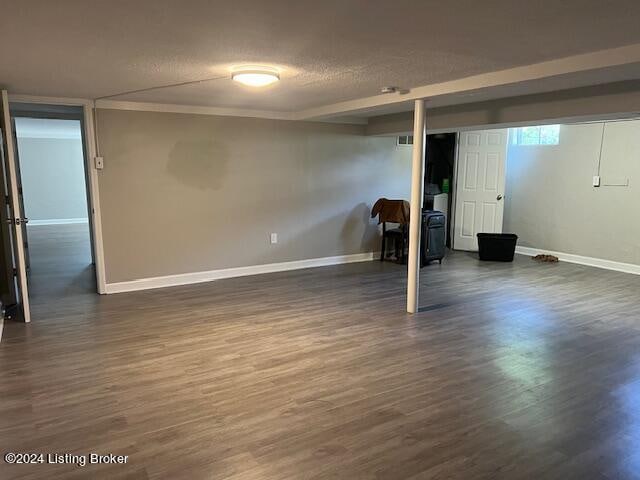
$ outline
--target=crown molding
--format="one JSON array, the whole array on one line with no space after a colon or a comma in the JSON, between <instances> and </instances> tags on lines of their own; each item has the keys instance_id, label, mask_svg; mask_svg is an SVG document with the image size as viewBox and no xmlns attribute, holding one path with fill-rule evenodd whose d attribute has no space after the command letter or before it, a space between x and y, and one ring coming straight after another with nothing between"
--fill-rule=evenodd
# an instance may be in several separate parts
<instances>
[{"instance_id":1,"label":"crown molding","mask_svg":"<svg viewBox=\"0 0 640 480\"><path fill-rule=\"evenodd\" d=\"M63 97L41 96L31 95L13 94L9 93L9 102L22 103L47 104L54 105L81 106L93 106L93 101L89 99Z\"/></svg>"},{"instance_id":2,"label":"crown molding","mask_svg":"<svg viewBox=\"0 0 640 480\"><path fill-rule=\"evenodd\" d=\"M139 102L107 100L98 100L95 102L96 108L109 109L172 113L194 114L224 116L245 117L269 119L282 120L295 120L293 112L282 112L263 110L256 110L237 108L232 108L188 105Z\"/></svg>"}]
</instances>

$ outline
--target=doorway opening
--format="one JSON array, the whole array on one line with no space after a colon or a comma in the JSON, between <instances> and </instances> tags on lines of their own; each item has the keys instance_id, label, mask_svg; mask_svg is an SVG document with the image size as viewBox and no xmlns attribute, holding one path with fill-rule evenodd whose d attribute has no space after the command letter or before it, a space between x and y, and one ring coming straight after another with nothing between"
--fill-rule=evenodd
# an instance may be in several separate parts
<instances>
[{"instance_id":1,"label":"doorway opening","mask_svg":"<svg viewBox=\"0 0 640 480\"><path fill-rule=\"evenodd\" d=\"M507 128L496 128L496 129L460 132L459 136L455 178L455 194L453 222L453 246L454 250L478 251L477 233L502 233L504 208L505 170L509 133Z\"/></svg>"},{"instance_id":2,"label":"doorway opening","mask_svg":"<svg viewBox=\"0 0 640 480\"><path fill-rule=\"evenodd\" d=\"M426 135L426 167L424 185L424 197L423 208L427 210L434 210L441 211L445 216L447 224L445 225L446 239L446 246L451 248L451 235L448 227L453 197L451 193L451 184L454 177L454 170L456 154L457 133L440 133Z\"/></svg>"},{"instance_id":3,"label":"doorway opening","mask_svg":"<svg viewBox=\"0 0 640 480\"><path fill-rule=\"evenodd\" d=\"M51 112L44 109L27 109L13 104L11 109L18 170L20 199L24 214L28 221L22 225L25 242L25 255L30 302L33 310L44 307L54 298L58 300L97 292L92 243L90 205L81 109Z\"/></svg>"}]
</instances>

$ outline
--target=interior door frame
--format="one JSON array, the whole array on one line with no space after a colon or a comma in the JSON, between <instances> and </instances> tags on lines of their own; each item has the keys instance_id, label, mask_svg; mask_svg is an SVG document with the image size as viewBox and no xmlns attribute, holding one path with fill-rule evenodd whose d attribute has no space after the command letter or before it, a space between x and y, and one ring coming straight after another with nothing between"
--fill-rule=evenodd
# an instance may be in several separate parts
<instances>
[{"instance_id":1,"label":"interior door frame","mask_svg":"<svg viewBox=\"0 0 640 480\"><path fill-rule=\"evenodd\" d=\"M16 173L18 182L18 186L19 208L25 218L26 216L26 210L24 204L24 196L22 184L22 178L20 157L16 127L14 115L10 115L11 125L11 131L13 136L14 148L14 154L16 166ZM26 218L27 222L23 222L20 226L22 231L24 250L25 262L27 273L29 272L30 266L30 257L27 224L28 218Z\"/></svg>"},{"instance_id":2,"label":"interior door frame","mask_svg":"<svg viewBox=\"0 0 640 480\"><path fill-rule=\"evenodd\" d=\"M459 176L459 160L460 140L463 133L477 131L502 130L507 129L507 151L505 154L505 170L504 174L506 178L506 168L508 149L510 138L510 132L512 128L516 128L522 126L534 125L534 123L528 122L518 123L480 126L460 128L456 130L456 144L454 162L454 178L452 182L452 193L453 197L452 201L451 226L450 224L451 244L451 250L457 250L455 243L455 232L457 192ZM503 198L507 196L503 192Z\"/></svg>"},{"instance_id":3,"label":"interior door frame","mask_svg":"<svg viewBox=\"0 0 640 480\"><path fill-rule=\"evenodd\" d=\"M10 309L17 305L18 300L15 275L14 274L14 261L13 236L11 220L13 218L9 203L2 197L0 212L0 262L4 262L5 266L0 273L0 284L3 290L0 294L0 317L4 318ZM0 161L2 164L0 167L0 182L2 182L2 193L8 193L8 188L6 167L5 148L4 141L0 141Z\"/></svg>"},{"instance_id":4,"label":"interior door frame","mask_svg":"<svg viewBox=\"0 0 640 480\"><path fill-rule=\"evenodd\" d=\"M456 250L455 239L455 229L456 215L457 197L458 179L459 157L459 153L460 139L462 131L459 130L455 132L456 134L456 142L454 156L454 162L453 177L451 184L450 195L452 196L451 203L451 210L449 213L449 233L451 240L451 250Z\"/></svg>"},{"instance_id":5,"label":"interior door frame","mask_svg":"<svg viewBox=\"0 0 640 480\"><path fill-rule=\"evenodd\" d=\"M14 135L7 91L3 89L1 93L4 154L6 181L9 208L11 217L8 221L12 225L13 265L17 289L17 304L21 306L23 322L27 323L31 321L28 288L27 269L23 234L24 230L23 223L25 219L21 201L19 188L20 182L17 158L17 146L14 142Z\"/></svg>"},{"instance_id":6,"label":"interior door frame","mask_svg":"<svg viewBox=\"0 0 640 480\"><path fill-rule=\"evenodd\" d=\"M456 131L457 135L454 163L454 175L452 195L453 195L452 208L454 211L451 216L451 233L452 237L451 246L451 250L459 250L456 246L456 237L455 233L456 221L456 215L455 211L457 204L457 195L459 175L459 165L460 141L463 133L479 131L506 130L506 145L503 176L506 183L506 174L508 150L510 138L510 130L516 126L507 125L492 125L485 127L475 127L461 128ZM506 196L504 192L506 185L503 188L502 196L503 200ZM502 221L502 227L504 224L504 217ZM467 251L465 248L461 251Z\"/></svg>"},{"instance_id":7,"label":"interior door frame","mask_svg":"<svg viewBox=\"0 0 640 480\"><path fill-rule=\"evenodd\" d=\"M91 246L95 268L97 293L106 295L106 279L100 202L98 170L95 166L96 148L96 142L94 116L94 106L92 101L83 99L75 99L51 97L38 97L22 95L9 95L9 102L13 103L41 105L82 107L81 123L83 147L86 177L88 212L90 216ZM63 118L63 114L48 117L51 118Z\"/></svg>"}]
</instances>

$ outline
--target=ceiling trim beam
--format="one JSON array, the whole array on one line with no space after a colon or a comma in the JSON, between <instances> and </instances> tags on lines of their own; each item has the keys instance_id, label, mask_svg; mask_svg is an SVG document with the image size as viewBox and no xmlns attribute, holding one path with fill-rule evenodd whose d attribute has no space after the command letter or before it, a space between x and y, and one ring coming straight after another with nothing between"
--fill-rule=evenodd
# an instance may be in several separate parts
<instances>
[{"instance_id":1,"label":"ceiling trim beam","mask_svg":"<svg viewBox=\"0 0 640 480\"><path fill-rule=\"evenodd\" d=\"M482 89L499 87L558 76L608 68L635 63L640 63L640 43L632 45L562 58L524 66L472 76L456 80L413 88L406 93L383 94L295 112L295 119L303 120L345 113L352 113L365 112L381 106L409 102L419 99L431 99L442 96L476 91Z\"/></svg>"}]
</instances>

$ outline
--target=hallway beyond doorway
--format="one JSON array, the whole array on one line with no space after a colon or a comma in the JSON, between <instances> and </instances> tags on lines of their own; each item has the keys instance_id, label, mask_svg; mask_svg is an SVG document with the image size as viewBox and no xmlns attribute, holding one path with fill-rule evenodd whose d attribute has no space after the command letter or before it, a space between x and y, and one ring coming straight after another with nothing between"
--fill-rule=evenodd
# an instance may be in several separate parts
<instances>
[{"instance_id":1,"label":"hallway beyond doorway","mask_svg":"<svg viewBox=\"0 0 640 480\"><path fill-rule=\"evenodd\" d=\"M52 297L65 298L71 301L73 297L90 293L95 293L95 276L91 258L89 226L84 224L28 225L28 231L30 258L31 262L29 276L30 297L34 316L46 318L47 305L50 305Z\"/></svg>"}]
</instances>

